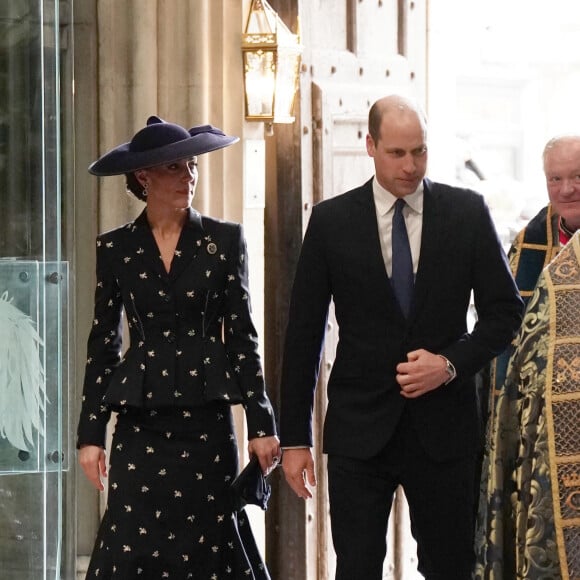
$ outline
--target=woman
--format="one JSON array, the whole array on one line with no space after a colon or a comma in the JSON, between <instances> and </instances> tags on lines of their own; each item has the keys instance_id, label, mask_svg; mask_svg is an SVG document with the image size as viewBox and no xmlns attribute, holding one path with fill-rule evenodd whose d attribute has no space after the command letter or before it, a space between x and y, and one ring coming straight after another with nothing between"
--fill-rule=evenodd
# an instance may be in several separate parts
<instances>
[{"instance_id":1,"label":"woman","mask_svg":"<svg viewBox=\"0 0 580 580\"><path fill-rule=\"evenodd\" d=\"M147 205L137 220L97 237L97 280L94 321L88 341L88 355L77 443L80 464L91 483L103 492L106 474L105 437L111 411L118 412L111 449L107 505L86 578L193 578L197 580L229 578L269 579L269 574L260 557L244 513L233 511L229 487L239 467L230 404L243 403L246 413L250 454L256 456L265 474L277 463L280 452L272 407L265 390L254 325L251 320L245 243L241 226L204 217L191 208L197 179L196 155L225 147L239 140L209 125L189 129L152 117L130 142L114 148L91 165L89 171L97 176L126 174L128 189ZM123 310L130 334L130 346L122 357Z\"/></svg>"}]
</instances>

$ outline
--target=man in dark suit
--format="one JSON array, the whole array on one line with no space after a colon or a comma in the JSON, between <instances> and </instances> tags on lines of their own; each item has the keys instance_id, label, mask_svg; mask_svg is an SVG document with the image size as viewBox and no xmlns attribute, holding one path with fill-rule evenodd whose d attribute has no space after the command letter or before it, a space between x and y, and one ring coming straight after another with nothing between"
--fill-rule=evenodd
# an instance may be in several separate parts
<instances>
[{"instance_id":1,"label":"man in dark suit","mask_svg":"<svg viewBox=\"0 0 580 580\"><path fill-rule=\"evenodd\" d=\"M281 443L284 450L283 468L288 484L302 499L311 497L309 486L315 485L312 428L312 410L330 299L334 301L339 337L335 361L328 384L328 406L324 428L323 452L327 453L331 526L337 561L336 580L381 580L388 520L394 491L401 484L409 503L412 531L418 545L419 569L428 580L467 580L472 570L476 464L482 437L474 374L508 345L521 321L522 304L484 199L474 192L432 182L424 177L427 164L426 120L415 102L394 94L375 102L369 113L368 155L374 159L375 177L360 187L315 206L306 232L295 277L286 338L281 389ZM478 316L476 326L468 333L466 318L472 291Z\"/></svg>"}]
</instances>

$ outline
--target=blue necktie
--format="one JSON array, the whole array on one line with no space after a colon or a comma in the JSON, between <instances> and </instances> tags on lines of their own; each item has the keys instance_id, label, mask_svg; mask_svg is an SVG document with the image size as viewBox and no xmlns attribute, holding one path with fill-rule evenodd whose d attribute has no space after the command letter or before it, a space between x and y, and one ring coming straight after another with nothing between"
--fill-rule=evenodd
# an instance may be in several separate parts
<instances>
[{"instance_id":1,"label":"blue necktie","mask_svg":"<svg viewBox=\"0 0 580 580\"><path fill-rule=\"evenodd\" d=\"M404 218L402 211L406 203L403 198L398 198L395 204L395 209L392 224L392 270L391 281L394 292L398 302L406 318L409 315L414 284L413 265L411 251Z\"/></svg>"}]
</instances>

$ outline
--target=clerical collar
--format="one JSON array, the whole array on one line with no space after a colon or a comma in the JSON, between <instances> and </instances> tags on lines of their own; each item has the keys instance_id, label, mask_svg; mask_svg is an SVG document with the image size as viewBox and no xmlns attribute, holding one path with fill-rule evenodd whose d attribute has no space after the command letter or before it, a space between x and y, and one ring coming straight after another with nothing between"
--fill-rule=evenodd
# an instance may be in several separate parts
<instances>
[{"instance_id":1,"label":"clerical collar","mask_svg":"<svg viewBox=\"0 0 580 580\"><path fill-rule=\"evenodd\" d=\"M567 225L562 217L560 217L559 224L559 240L561 245L565 245L571 238L575 232L570 229Z\"/></svg>"}]
</instances>

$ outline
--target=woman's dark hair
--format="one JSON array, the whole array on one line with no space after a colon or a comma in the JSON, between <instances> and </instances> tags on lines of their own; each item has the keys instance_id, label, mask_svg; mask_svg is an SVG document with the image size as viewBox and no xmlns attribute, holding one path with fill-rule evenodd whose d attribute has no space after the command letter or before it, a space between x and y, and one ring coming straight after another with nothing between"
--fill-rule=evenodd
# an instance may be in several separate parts
<instances>
[{"instance_id":1,"label":"woman's dark hair","mask_svg":"<svg viewBox=\"0 0 580 580\"><path fill-rule=\"evenodd\" d=\"M146 195L144 195L145 189L136 177L134 173L125 173L127 191L132 194L141 201L146 201Z\"/></svg>"}]
</instances>

